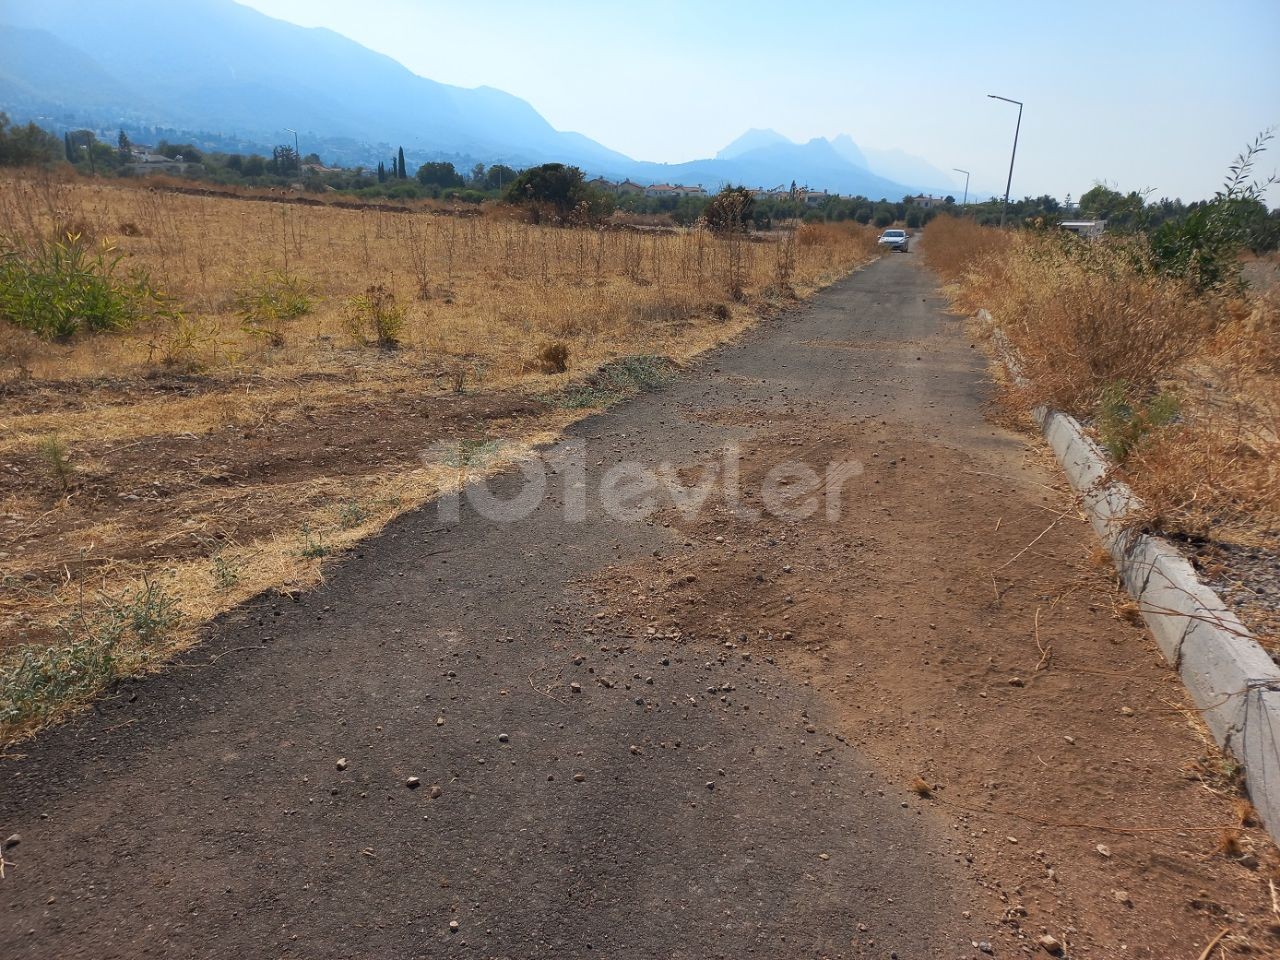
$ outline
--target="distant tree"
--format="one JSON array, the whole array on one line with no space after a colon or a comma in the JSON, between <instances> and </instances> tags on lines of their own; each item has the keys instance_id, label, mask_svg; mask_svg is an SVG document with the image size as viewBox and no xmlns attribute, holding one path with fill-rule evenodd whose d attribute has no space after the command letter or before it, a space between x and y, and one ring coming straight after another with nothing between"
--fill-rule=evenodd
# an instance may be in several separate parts
<instances>
[{"instance_id":1,"label":"distant tree","mask_svg":"<svg viewBox=\"0 0 1280 960\"><path fill-rule=\"evenodd\" d=\"M1101 183L1097 183L1082 195L1079 202L1080 211L1084 216L1108 221L1108 228L1114 230L1138 229L1146 225L1145 210L1145 200L1142 194L1136 191L1124 194Z\"/></svg>"},{"instance_id":2,"label":"distant tree","mask_svg":"<svg viewBox=\"0 0 1280 960\"><path fill-rule=\"evenodd\" d=\"M896 218L896 210L890 204L882 203L876 206L873 218L874 225L878 228L883 228L888 226L894 222Z\"/></svg>"},{"instance_id":3,"label":"distant tree","mask_svg":"<svg viewBox=\"0 0 1280 960\"><path fill-rule=\"evenodd\" d=\"M583 174L579 168L558 163L546 163L526 170L519 174L507 189L505 196L509 203L530 206L534 211L535 219L539 219L543 210L553 213L557 220L564 221L577 206L588 199Z\"/></svg>"},{"instance_id":4,"label":"distant tree","mask_svg":"<svg viewBox=\"0 0 1280 960\"><path fill-rule=\"evenodd\" d=\"M69 132L64 132L64 156L67 163L75 163L74 149L71 140ZM8 119L6 115L5 123Z\"/></svg>"},{"instance_id":5,"label":"distant tree","mask_svg":"<svg viewBox=\"0 0 1280 960\"><path fill-rule=\"evenodd\" d=\"M171 143L162 139L157 146L156 152L171 159L180 159L185 162L192 163L200 163L204 160L202 151L190 143ZM294 148L289 147L291 154Z\"/></svg>"},{"instance_id":6,"label":"distant tree","mask_svg":"<svg viewBox=\"0 0 1280 960\"><path fill-rule=\"evenodd\" d=\"M245 158L243 162L243 172L246 177L259 177L264 175L267 171L267 162L265 158L259 155L254 154Z\"/></svg>"},{"instance_id":7,"label":"distant tree","mask_svg":"<svg viewBox=\"0 0 1280 960\"><path fill-rule=\"evenodd\" d=\"M285 176L298 173L300 169L299 157L292 145L282 144L273 148L272 158L268 165L270 172L278 176Z\"/></svg>"},{"instance_id":8,"label":"distant tree","mask_svg":"<svg viewBox=\"0 0 1280 960\"><path fill-rule=\"evenodd\" d=\"M425 186L434 186L442 189L453 188L459 188L465 185L463 177L458 174L451 162L428 162L419 167L416 174L417 181Z\"/></svg>"},{"instance_id":9,"label":"distant tree","mask_svg":"<svg viewBox=\"0 0 1280 960\"><path fill-rule=\"evenodd\" d=\"M128 163L132 161L132 145L126 133L121 129L119 132L117 141L120 163Z\"/></svg>"},{"instance_id":10,"label":"distant tree","mask_svg":"<svg viewBox=\"0 0 1280 960\"><path fill-rule=\"evenodd\" d=\"M93 131L87 129L71 130L69 136L72 149L73 163L78 163L83 159L89 163L91 173L96 173L96 163L94 147L97 143L96 136Z\"/></svg>"},{"instance_id":11,"label":"distant tree","mask_svg":"<svg viewBox=\"0 0 1280 960\"><path fill-rule=\"evenodd\" d=\"M956 199L952 195L947 195L944 199L944 203L948 205L953 205L956 203Z\"/></svg>"},{"instance_id":12,"label":"distant tree","mask_svg":"<svg viewBox=\"0 0 1280 960\"><path fill-rule=\"evenodd\" d=\"M56 160L58 153L58 143L56 137L33 123L21 127L12 125L8 116L0 111L0 166L22 166L51 163Z\"/></svg>"},{"instance_id":13,"label":"distant tree","mask_svg":"<svg viewBox=\"0 0 1280 960\"><path fill-rule=\"evenodd\" d=\"M708 203L703 213L703 218L709 229L719 233L723 233L746 229L752 220L755 201L750 191L744 186L726 186Z\"/></svg>"},{"instance_id":14,"label":"distant tree","mask_svg":"<svg viewBox=\"0 0 1280 960\"><path fill-rule=\"evenodd\" d=\"M488 190L503 190L517 178L518 172L514 169L503 164L494 164L488 168L485 174L483 184L484 188Z\"/></svg>"},{"instance_id":15,"label":"distant tree","mask_svg":"<svg viewBox=\"0 0 1280 960\"><path fill-rule=\"evenodd\" d=\"M397 168L397 177L400 179L407 179L407 175L403 147L400 147L398 151Z\"/></svg>"},{"instance_id":16,"label":"distant tree","mask_svg":"<svg viewBox=\"0 0 1280 960\"><path fill-rule=\"evenodd\" d=\"M306 155L302 160L303 164L319 166L324 166L320 157L317 153L312 152Z\"/></svg>"},{"instance_id":17,"label":"distant tree","mask_svg":"<svg viewBox=\"0 0 1280 960\"><path fill-rule=\"evenodd\" d=\"M243 173L244 159L240 154L232 154L226 157L225 164L226 168L237 173Z\"/></svg>"},{"instance_id":18,"label":"distant tree","mask_svg":"<svg viewBox=\"0 0 1280 960\"><path fill-rule=\"evenodd\" d=\"M472 168L470 172L470 182L477 185L482 184L485 176L485 167L483 163L476 163Z\"/></svg>"},{"instance_id":19,"label":"distant tree","mask_svg":"<svg viewBox=\"0 0 1280 960\"><path fill-rule=\"evenodd\" d=\"M384 162L380 161L377 168L377 181L380 183L386 183L387 175L385 164Z\"/></svg>"}]
</instances>

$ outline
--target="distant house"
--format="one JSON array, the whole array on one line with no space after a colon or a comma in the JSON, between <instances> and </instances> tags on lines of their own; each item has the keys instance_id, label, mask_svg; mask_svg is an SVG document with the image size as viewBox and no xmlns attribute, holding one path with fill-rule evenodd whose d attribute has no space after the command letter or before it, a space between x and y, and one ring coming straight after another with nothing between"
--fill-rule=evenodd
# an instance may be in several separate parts
<instances>
[{"instance_id":1,"label":"distant house","mask_svg":"<svg viewBox=\"0 0 1280 960\"><path fill-rule=\"evenodd\" d=\"M826 190L820 192L806 189L802 194L804 202L809 206L819 206L831 196Z\"/></svg>"},{"instance_id":2,"label":"distant house","mask_svg":"<svg viewBox=\"0 0 1280 960\"><path fill-rule=\"evenodd\" d=\"M1059 222L1059 227L1064 230L1075 234L1080 237L1091 240L1099 238L1104 234L1106 226L1106 220L1072 220Z\"/></svg>"},{"instance_id":3,"label":"distant house","mask_svg":"<svg viewBox=\"0 0 1280 960\"><path fill-rule=\"evenodd\" d=\"M173 158L150 152L149 148L143 147L134 147L130 153L131 161L125 165L125 169L133 173L142 174L183 173L191 166L197 165L187 163L180 154Z\"/></svg>"},{"instance_id":4,"label":"distant house","mask_svg":"<svg viewBox=\"0 0 1280 960\"><path fill-rule=\"evenodd\" d=\"M945 198L931 196L922 194L908 198L908 202L913 206L922 209L929 209L945 205Z\"/></svg>"},{"instance_id":5,"label":"distant house","mask_svg":"<svg viewBox=\"0 0 1280 960\"><path fill-rule=\"evenodd\" d=\"M587 182L586 186L601 192L613 194L617 193L619 185L602 177L598 177Z\"/></svg>"},{"instance_id":6,"label":"distant house","mask_svg":"<svg viewBox=\"0 0 1280 960\"><path fill-rule=\"evenodd\" d=\"M616 185L616 193L620 195L644 195L646 188L642 185L634 182L627 179Z\"/></svg>"},{"instance_id":7,"label":"distant house","mask_svg":"<svg viewBox=\"0 0 1280 960\"><path fill-rule=\"evenodd\" d=\"M682 185L660 184L654 184L644 189L644 195L651 198L666 197L682 198L687 197L707 197L707 191L700 185L692 187Z\"/></svg>"}]
</instances>

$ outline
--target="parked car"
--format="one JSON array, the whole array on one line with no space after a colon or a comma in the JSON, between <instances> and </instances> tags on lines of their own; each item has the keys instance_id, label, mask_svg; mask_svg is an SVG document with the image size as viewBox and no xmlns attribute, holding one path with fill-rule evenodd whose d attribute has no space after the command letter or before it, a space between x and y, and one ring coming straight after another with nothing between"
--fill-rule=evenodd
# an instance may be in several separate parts
<instances>
[{"instance_id":1,"label":"parked car","mask_svg":"<svg viewBox=\"0 0 1280 960\"><path fill-rule=\"evenodd\" d=\"M878 244L888 246L895 250L905 253L909 251L909 237L905 230L901 229L887 229L878 238Z\"/></svg>"}]
</instances>

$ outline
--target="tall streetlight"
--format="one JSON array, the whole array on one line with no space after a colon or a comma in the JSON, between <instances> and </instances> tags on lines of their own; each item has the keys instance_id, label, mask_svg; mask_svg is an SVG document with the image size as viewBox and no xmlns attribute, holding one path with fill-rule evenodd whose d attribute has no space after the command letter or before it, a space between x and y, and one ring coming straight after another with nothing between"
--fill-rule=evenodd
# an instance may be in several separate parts
<instances>
[{"instance_id":1,"label":"tall streetlight","mask_svg":"<svg viewBox=\"0 0 1280 960\"><path fill-rule=\"evenodd\" d=\"M1023 106L1022 102L998 95L989 95L987 97L1018 105L1019 109L1008 177L1001 215L1000 225L1003 229L1005 224L1015 158Z\"/></svg>"},{"instance_id":2,"label":"tall streetlight","mask_svg":"<svg viewBox=\"0 0 1280 960\"><path fill-rule=\"evenodd\" d=\"M964 198L962 202L962 206L967 206L967 196L969 185L970 174L969 171L958 168L953 168L954 171L963 173L966 177L966 182L964 192Z\"/></svg>"},{"instance_id":3,"label":"tall streetlight","mask_svg":"<svg viewBox=\"0 0 1280 960\"><path fill-rule=\"evenodd\" d=\"M302 160L299 147L298 132L291 128L283 128L288 132L293 133L295 138L295 155L297 166L297 170L300 176L301 175L302 169Z\"/></svg>"}]
</instances>

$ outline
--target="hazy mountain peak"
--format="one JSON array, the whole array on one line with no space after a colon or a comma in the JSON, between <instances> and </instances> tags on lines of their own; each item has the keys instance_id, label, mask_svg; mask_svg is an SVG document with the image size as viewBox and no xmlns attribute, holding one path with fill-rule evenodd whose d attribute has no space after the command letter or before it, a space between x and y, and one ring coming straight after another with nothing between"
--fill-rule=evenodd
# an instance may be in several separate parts
<instances>
[{"instance_id":1,"label":"hazy mountain peak","mask_svg":"<svg viewBox=\"0 0 1280 960\"><path fill-rule=\"evenodd\" d=\"M734 140L716 154L716 159L725 160L733 159L751 151L767 147L792 144L791 140L774 130L767 128L752 128Z\"/></svg>"},{"instance_id":2,"label":"hazy mountain peak","mask_svg":"<svg viewBox=\"0 0 1280 960\"><path fill-rule=\"evenodd\" d=\"M864 169L869 167L866 157L856 143L849 134L843 133L830 140L831 145L836 152L849 162Z\"/></svg>"}]
</instances>

